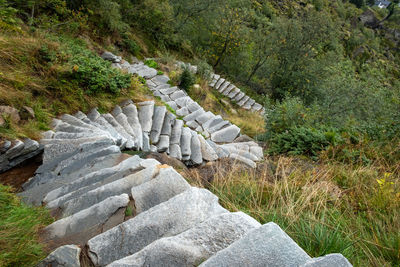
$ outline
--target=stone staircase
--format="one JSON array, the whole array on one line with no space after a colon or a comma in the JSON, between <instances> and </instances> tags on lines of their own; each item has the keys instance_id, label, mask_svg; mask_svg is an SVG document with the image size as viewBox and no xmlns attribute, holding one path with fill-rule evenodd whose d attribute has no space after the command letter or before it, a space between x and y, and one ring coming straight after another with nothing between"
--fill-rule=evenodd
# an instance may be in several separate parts
<instances>
[{"instance_id":1,"label":"stone staircase","mask_svg":"<svg viewBox=\"0 0 400 267\"><path fill-rule=\"evenodd\" d=\"M43 163L32 178L23 187L25 191L19 194L26 202L36 205L44 204L50 209L57 220L42 231L42 239L50 251L56 249L38 266L79 266L88 261L97 266L291 266L351 266L345 258L339 254L333 254L322 258L312 259L273 222L262 226L251 217L241 212L229 212L219 205L217 197L207 190L190 186L183 177L170 166L161 164L153 159L146 159L121 153L118 138L113 139L105 134L93 136L82 136L72 139L43 139L44 147ZM71 123L76 120L75 127L84 127L75 116L66 116ZM56 126L65 129L73 125L59 122ZM66 132L54 132L54 136L65 136ZM97 132L89 126L85 127Z\"/></svg>"},{"instance_id":2,"label":"stone staircase","mask_svg":"<svg viewBox=\"0 0 400 267\"><path fill-rule=\"evenodd\" d=\"M264 115L265 110L262 105L256 102L255 100L248 96L233 84L219 75L217 74L212 74L212 80L209 86L216 90L220 93L229 98L242 108L246 110L250 110L254 112L259 112Z\"/></svg>"},{"instance_id":3,"label":"stone staircase","mask_svg":"<svg viewBox=\"0 0 400 267\"><path fill-rule=\"evenodd\" d=\"M44 133L40 143L44 147L43 162L34 175L23 186L23 192L18 193L27 204L48 206L56 220L41 231L41 239L52 253L37 266L158 266L352 266L341 254L332 254L319 258L311 258L277 225L272 222L264 225L242 212L229 212L218 203L218 197L207 190L190 186L182 176L170 166L160 164L156 159L143 159L136 155L131 156L120 151L126 149L165 152L189 165L195 165L229 156L254 167L256 161L262 159L262 149L254 142L236 142L228 127L218 126L223 120L212 117L199 121L207 113L192 111L188 116L195 113L190 119L179 120L163 106L155 106L154 101L147 101L135 104L127 99L108 114L100 114L95 108L87 114L79 112L73 115L66 114L53 121L53 130ZM154 74L153 70L142 64L137 64L130 67L146 79L155 92L167 89L174 92L166 94L178 105L176 101L187 96L171 98L171 94L181 94L179 89L161 88L155 82L168 79ZM199 123L198 132L184 125L184 121L194 121ZM209 138L198 133L212 129ZM220 141L215 136L230 137Z\"/></svg>"}]
</instances>

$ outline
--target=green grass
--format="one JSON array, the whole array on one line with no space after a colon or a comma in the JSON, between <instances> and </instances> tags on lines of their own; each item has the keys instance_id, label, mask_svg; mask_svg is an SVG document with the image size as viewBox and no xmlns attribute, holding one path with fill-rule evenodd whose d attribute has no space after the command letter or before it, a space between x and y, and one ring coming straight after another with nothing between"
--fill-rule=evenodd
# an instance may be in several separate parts
<instances>
[{"instance_id":1,"label":"green grass","mask_svg":"<svg viewBox=\"0 0 400 267\"><path fill-rule=\"evenodd\" d=\"M45 256L42 245L38 241L38 231L40 227L50 224L52 219L47 210L43 208L34 208L23 204L12 192L12 188L6 186L0 185L0 266L30 266L35 264Z\"/></svg>"}]
</instances>

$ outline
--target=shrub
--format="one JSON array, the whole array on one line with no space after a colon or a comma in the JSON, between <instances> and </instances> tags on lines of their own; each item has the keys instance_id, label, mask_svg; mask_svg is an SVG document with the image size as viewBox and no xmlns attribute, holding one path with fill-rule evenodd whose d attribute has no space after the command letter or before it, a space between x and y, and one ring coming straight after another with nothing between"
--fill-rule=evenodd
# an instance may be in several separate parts
<instances>
[{"instance_id":1,"label":"shrub","mask_svg":"<svg viewBox=\"0 0 400 267\"><path fill-rule=\"evenodd\" d=\"M158 63L156 61L152 60L146 60L145 62L145 66L146 64L147 66L155 69L159 68Z\"/></svg>"},{"instance_id":2,"label":"shrub","mask_svg":"<svg viewBox=\"0 0 400 267\"><path fill-rule=\"evenodd\" d=\"M186 91L190 89L190 87L194 85L195 81L196 80L194 75L193 74L189 69L190 68L185 67L181 75L180 76L180 81L179 85L182 89L186 90Z\"/></svg>"},{"instance_id":3,"label":"shrub","mask_svg":"<svg viewBox=\"0 0 400 267\"><path fill-rule=\"evenodd\" d=\"M197 63L197 74L202 78L205 80L209 81L211 78L212 72L213 74L213 69L206 61L202 60L198 62Z\"/></svg>"},{"instance_id":4,"label":"shrub","mask_svg":"<svg viewBox=\"0 0 400 267\"><path fill-rule=\"evenodd\" d=\"M123 44L124 49L125 49L130 53L135 56L137 56L140 52L141 48L139 47L135 41L127 37L124 37L122 42Z\"/></svg>"}]
</instances>

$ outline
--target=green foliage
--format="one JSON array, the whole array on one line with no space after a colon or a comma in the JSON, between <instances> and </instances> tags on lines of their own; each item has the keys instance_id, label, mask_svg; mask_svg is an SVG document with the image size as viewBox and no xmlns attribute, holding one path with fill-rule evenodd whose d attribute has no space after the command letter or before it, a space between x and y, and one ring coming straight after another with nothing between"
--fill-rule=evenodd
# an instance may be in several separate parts
<instances>
[{"instance_id":1,"label":"green foliage","mask_svg":"<svg viewBox=\"0 0 400 267\"><path fill-rule=\"evenodd\" d=\"M51 223L52 219L47 210L41 207L39 208L30 207L21 203L19 199L12 193L12 188L0 184L0 266L31 266L37 264L38 261L45 256L42 245L38 242L38 233L39 227L45 226Z\"/></svg>"},{"instance_id":2,"label":"green foliage","mask_svg":"<svg viewBox=\"0 0 400 267\"><path fill-rule=\"evenodd\" d=\"M190 70L190 69L185 67L179 79L180 80L179 87L187 91L195 84L196 79L194 75Z\"/></svg>"},{"instance_id":3,"label":"green foliage","mask_svg":"<svg viewBox=\"0 0 400 267\"><path fill-rule=\"evenodd\" d=\"M158 69L159 67L157 62L153 60L147 60L143 63L151 68Z\"/></svg>"},{"instance_id":4,"label":"green foliage","mask_svg":"<svg viewBox=\"0 0 400 267\"><path fill-rule=\"evenodd\" d=\"M196 63L197 69L197 74L203 79L207 81L210 81L212 73L213 73L213 69L206 61L202 60L201 60Z\"/></svg>"},{"instance_id":5,"label":"green foliage","mask_svg":"<svg viewBox=\"0 0 400 267\"><path fill-rule=\"evenodd\" d=\"M15 16L16 12L17 14L17 9L11 7L7 0L0 0L0 21L7 24L11 24L12 25L17 23L18 21Z\"/></svg>"},{"instance_id":6,"label":"green foliage","mask_svg":"<svg viewBox=\"0 0 400 267\"><path fill-rule=\"evenodd\" d=\"M141 49L139 45L133 40L126 36L122 39L123 48L133 55L136 56L140 53Z\"/></svg>"}]
</instances>

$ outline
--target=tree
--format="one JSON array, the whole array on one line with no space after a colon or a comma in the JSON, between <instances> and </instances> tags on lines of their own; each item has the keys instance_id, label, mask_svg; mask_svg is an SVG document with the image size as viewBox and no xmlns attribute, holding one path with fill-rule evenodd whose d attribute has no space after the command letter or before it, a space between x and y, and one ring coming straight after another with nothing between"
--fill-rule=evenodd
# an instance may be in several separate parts
<instances>
[{"instance_id":1,"label":"tree","mask_svg":"<svg viewBox=\"0 0 400 267\"><path fill-rule=\"evenodd\" d=\"M333 62L331 57L336 53L328 53L335 49L335 42L338 38L338 33L332 21L323 13L315 11L308 13L302 17L292 19L280 18L275 21L268 39L268 58L267 65L268 77L270 81L271 93L273 99L281 100L288 94L301 97L306 103L312 102L317 96L318 90L316 90L320 81L323 80L326 73L325 69Z\"/></svg>"}]
</instances>

